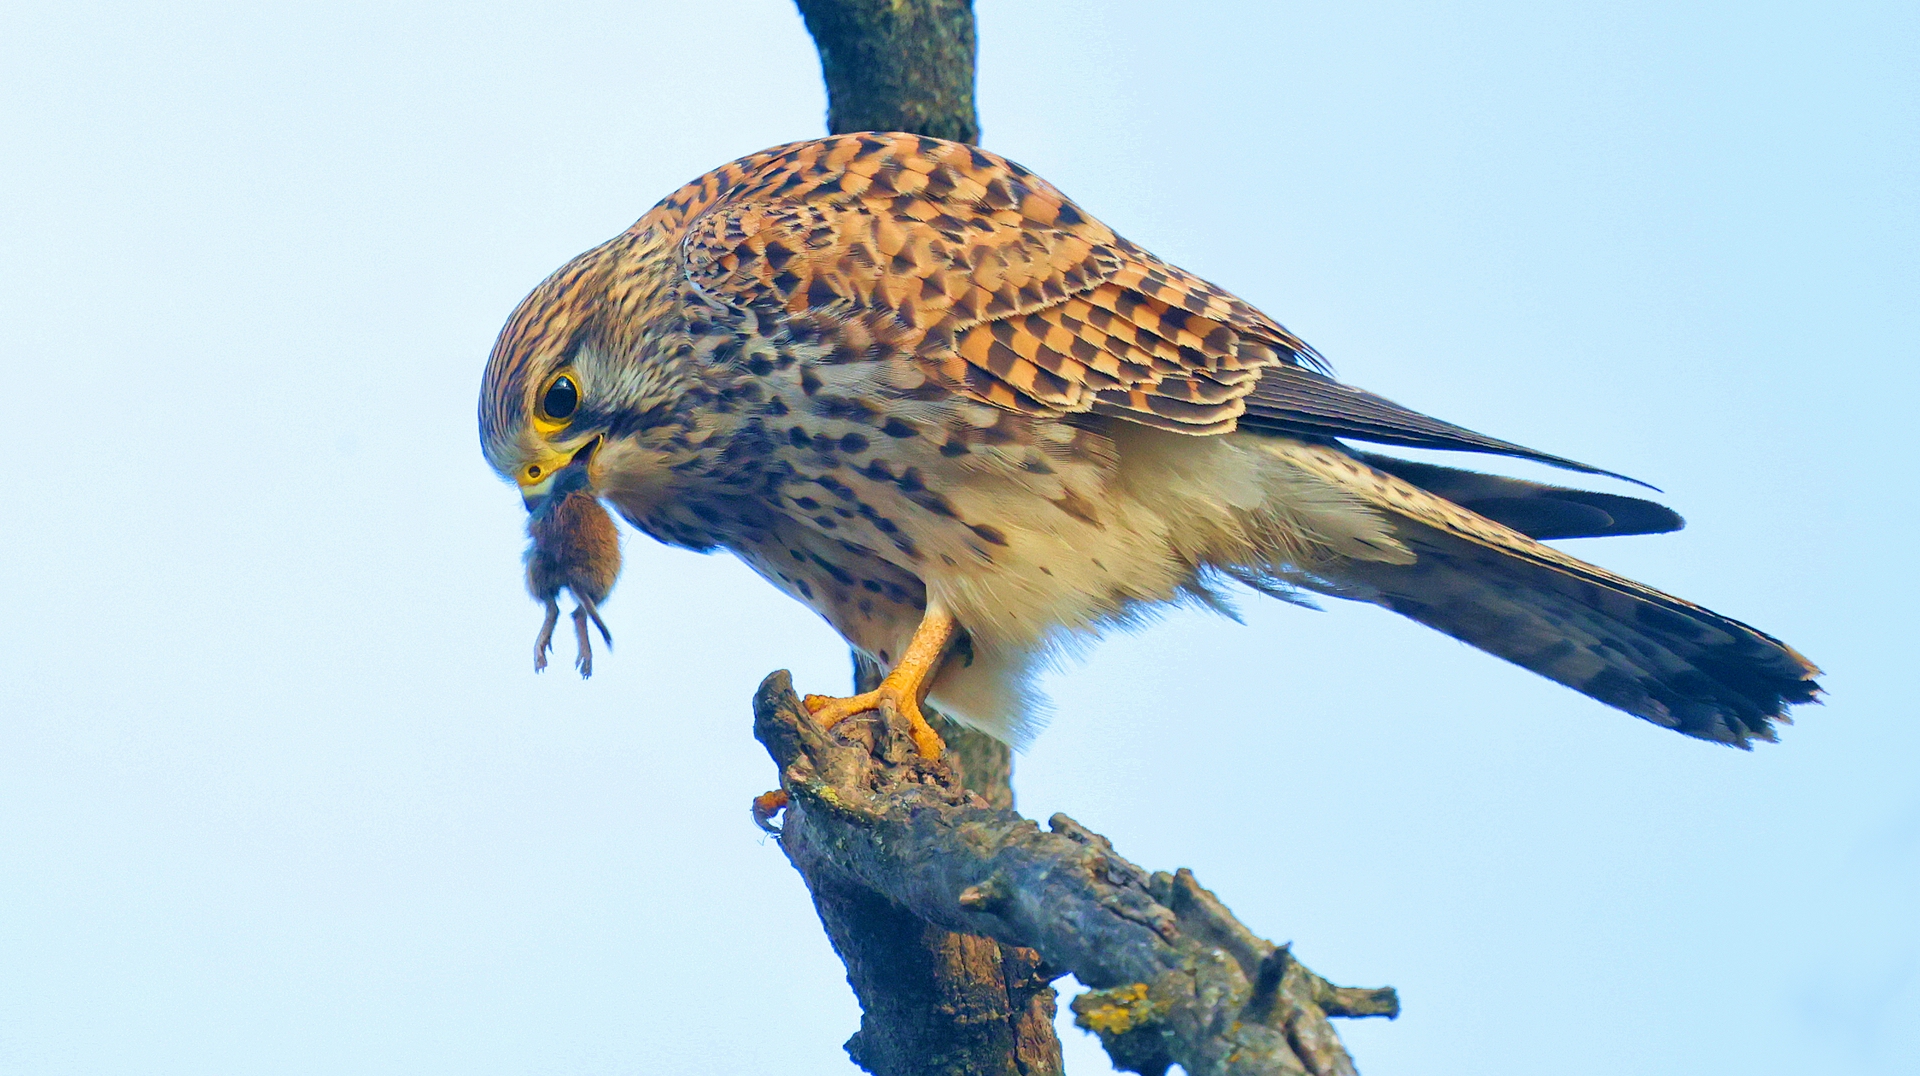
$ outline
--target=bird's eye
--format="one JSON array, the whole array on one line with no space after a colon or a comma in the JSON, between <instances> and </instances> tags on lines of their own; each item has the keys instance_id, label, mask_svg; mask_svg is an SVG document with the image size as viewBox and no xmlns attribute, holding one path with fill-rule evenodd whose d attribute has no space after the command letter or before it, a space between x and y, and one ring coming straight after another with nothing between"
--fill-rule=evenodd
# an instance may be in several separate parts
<instances>
[{"instance_id":1,"label":"bird's eye","mask_svg":"<svg viewBox=\"0 0 1920 1076\"><path fill-rule=\"evenodd\" d=\"M561 374L550 382L541 397L540 408L546 418L556 421L564 422L572 416L578 407L580 395L578 387L570 375Z\"/></svg>"}]
</instances>

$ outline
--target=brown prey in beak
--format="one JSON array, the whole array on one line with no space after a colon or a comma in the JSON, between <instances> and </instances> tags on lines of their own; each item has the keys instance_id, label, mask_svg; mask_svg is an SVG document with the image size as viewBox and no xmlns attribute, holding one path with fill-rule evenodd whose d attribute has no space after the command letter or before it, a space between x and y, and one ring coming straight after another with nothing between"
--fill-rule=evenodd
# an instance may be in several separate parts
<instances>
[{"instance_id":1,"label":"brown prey in beak","mask_svg":"<svg viewBox=\"0 0 1920 1076\"><path fill-rule=\"evenodd\" d=\"M535 644L535 672L544 670L559 616L558 595L564 589L572 593L577 605L572 614L577 642L576 667L584 679L592 675L592 653L588 623L590 619L610 649L612 637L597 609L611 591L620 570L620 552L616 527L611 517L586 485L586 456L585 452L556 475L550 492L529 504L528 534L531 542L525 557L528 590L545 605L545 618Z\"/></svg>"}]
</instances>

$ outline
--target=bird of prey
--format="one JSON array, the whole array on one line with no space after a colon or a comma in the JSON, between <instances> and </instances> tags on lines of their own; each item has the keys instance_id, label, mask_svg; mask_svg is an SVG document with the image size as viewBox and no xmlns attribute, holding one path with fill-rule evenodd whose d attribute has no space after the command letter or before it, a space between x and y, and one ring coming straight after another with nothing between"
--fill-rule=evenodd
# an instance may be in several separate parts
<instances>
[{"instance_id":1,"label":"bird of prey","mask_svg":"<svg viewBox=\"0 0 1920 1076\"><path fill-rule=\"evenodd\" d=\"M1673 531L1682 521L1657 503L1392 458L1354 444L1488 452L1606 475L1589 466L1469 431L1335 381L1316 351L1257 308L1124 240L1029 170L977 147L907 134L858 133L779 146L725 165L674 192L623 233L567 263L525 298L503 329L486 368L478 408L485 456L538 516L555 496L600 497L639 530L676 547L731 551L772 584L820 614L859 652L890 671L875 692L805 700L823 724L891 702L909 721L923 755L942 750L920 703L1010 741L1030 730L1036 702L1030 680L1051 648L1174 601L1220 605L1234 581L1281 597L1313 593L1375 603L1662 727L1731 745L1771 739L1788 706L1815 699L1817 669L1788 646L1749 626L1569 556L1543 539ZM560 526L546 531L554 556L592 566ZM549 576L534 589L548 603L565 581ZM586 612L606 590L587 584Z\"/></svg>"}]
</instances>

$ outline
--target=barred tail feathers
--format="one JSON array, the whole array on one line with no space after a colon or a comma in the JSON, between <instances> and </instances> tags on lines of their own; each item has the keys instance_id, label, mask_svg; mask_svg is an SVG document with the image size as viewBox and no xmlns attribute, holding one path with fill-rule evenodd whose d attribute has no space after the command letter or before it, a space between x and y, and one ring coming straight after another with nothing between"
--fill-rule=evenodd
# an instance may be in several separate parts
<instances>
[{"instance_id":1,"label":"barred tail feathers","mask_svg":"<svg viewBox=\"0 0 1920 1076\"><path fill-rule=\"evenodd\" d=\"M1397 538L1416 554L1409 564L1347 560L1323 573L1326 594L1373 602L1626 712L1694 737L1745 747L1754 739L1775 740L1773 721L1790 722L1786 708L1818 698L1817 668L1785 644L1745 624L1581 561L1329 446L1277 441L1270 447L1295 465L1342 488L1387 517Z\"/></svg>"}]
</instances>

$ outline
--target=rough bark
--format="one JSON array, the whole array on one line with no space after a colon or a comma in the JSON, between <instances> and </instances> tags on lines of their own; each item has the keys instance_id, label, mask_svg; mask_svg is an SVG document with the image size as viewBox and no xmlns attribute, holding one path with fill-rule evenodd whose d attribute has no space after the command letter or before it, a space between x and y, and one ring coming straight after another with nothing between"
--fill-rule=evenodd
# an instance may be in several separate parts
<instances>
[{"instance_id":1,"label":"rough bark","mask_svg":"<svg viewBox=\"0 0 1920 1076\"><path fill-rule=\"evenodd\" d=\"M947 930L929 923L867 888L832 873L811 872L796 861L813 897L816 909L863 1009L861 1028L845 1045L850 1058L876 1076L1051 1076L1062 1073L1061 1051L1054 1029L1057 997L1050 984L1056 973L1044 970L1036 953L972 934ZM951 779L983 803L1012 808L1010 749L1003 743L935 716L934 722L948 744ZM855 653L855 691L864 691L876 686L885 671Z\"/></svg>"},{"instance_id":2,"label":"rough bark","mask_svg":"<svg viewBox=\"0 0 1920 1076\"><path fill-rule=\"evenodd\" d=\"M1024 1015L1010 988L1003 1003L986 993L949 996L946 973L888 964L889 954L961 965L991 963L984 945L999 942L1001 952L1031 949L1038 961L1001 983L1030 983L1069 971L1094 990L1074 1001L1077 1024L1099 1034L1117 1068L1157 1076L1177 1062L1192 1076L1331 1076L1355 1072L1327 1018L1398 1014L1394 992L1335 987L1245 927L1186 871L1150 874L1119 856L1107 840L1058 814L1046 830L966 789L951 766L915 754L899 715L889 710L844 721L830 732L813 723L782 672L765 680L755 700L755 733L778 766L789 801L779 831L781 848L806 880L867 1012L849 1050L875 1074L1059 1072L1058 1053L1025 1068L1011 1041L995 1039L1008 1023L1041 1018L1030 992ZM878 1044L901 1042L930 1019L950 1038L883 1054ZM974 1039L953 1048L950 1025L983 1029ZM919 947L893 944L903 937L923 939Z\"/></svg>"},{"instance_id":3,"label":"rough bark","mask_svg":"<svg viewBox=\"0 0 1920 1076\"><path fill-rule=\"evenodd\" d=\"M828 128L834 134L871 130L910 132L969 143L978 141L980 132L974 104L975 28L971 0L795 0L818 49L829 99Z\"/></svg>"}]
</instances>

